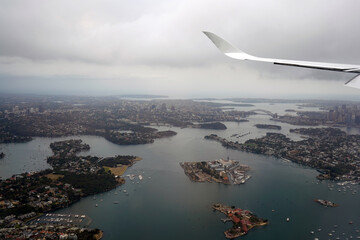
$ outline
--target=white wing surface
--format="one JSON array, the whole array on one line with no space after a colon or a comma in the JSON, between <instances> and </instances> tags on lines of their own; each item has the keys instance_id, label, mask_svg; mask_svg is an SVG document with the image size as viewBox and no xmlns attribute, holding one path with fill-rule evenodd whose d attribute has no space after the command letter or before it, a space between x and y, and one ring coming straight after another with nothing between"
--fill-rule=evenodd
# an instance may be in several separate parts
<instances>
[{"instance_id":1,"label":"white wing surface","mask_svg":"<svg viewBox=\"0 0 360 240\"><path fill-rule=\"evenodd\" d=\"M360 89L360 65L339 64L335 63L326 63L318 62L300 61L294 60L276 59L257 57L246 53L240 50L225 40L213 33L209 32L203 32L215 45L219 50L227 56L235 59L244 60L250 60L255 61L268 62L280 65L309 68L325 70L334 71L346 72L351 73L358 73L355 77L345 83L345 86L352 87Z\"/></svg>"}]
</instances>

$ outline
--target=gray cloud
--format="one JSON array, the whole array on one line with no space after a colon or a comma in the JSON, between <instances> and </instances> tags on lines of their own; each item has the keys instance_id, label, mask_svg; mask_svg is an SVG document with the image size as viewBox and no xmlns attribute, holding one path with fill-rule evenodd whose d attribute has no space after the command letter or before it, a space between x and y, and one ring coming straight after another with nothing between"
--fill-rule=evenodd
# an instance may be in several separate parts
<instances>
[{"instance_id":1,"label":"gray cloud","mask_svg":"<svg viewBox=\"0 0 360 240\"><path fill-rule=\"evenodd\" d=\"M99 79L97 83L102 84L101 79L116 79L117 82L107 81L132 91L137 82L139 86L161 84L158 91L179 93L174 91L173 86L184 91L190 91L185 87L204 93L212 94L220 89L226 94L227 89L218 88L222 84L232 84L243 76L249 80L239 85L238 95L251 92L255 95L265 93L269 78L281 81L293 80L344 80L351 76L346 74L328 73L313 70L289 68L260 63L251 63L236 61L223 57L201 32L203 30L213 31L245 51L258 56L317 61L360 64L359 28L360 18L358 12L360 2L355 0L324 0L314 1L272 0L268 1L256 0L252 1L238 0L220 1L216 0L186 1L148 1L144 0L128 1L97 1L93 0L79 1L48 1L40 0L30 1L4 0L0 9L0 73L4 76L21 76L29 80L35 77L55 84L60 84L58 80L51 80L55 76L73 77L77 79ZM326 89L330 92L337 92L338 88L330 83ZM15 86L8 78L3 78L4 86ZM285 87L280 87L280 94L290 90ZM83 81L77 80L78 88L84 87ZM200 89L207 80L208 90ZM298 90L307 93L306 84ZM345 94L355 91L346 89L340 91ZM88 80L96 85L96 81ZM251 85L255 81L257 85Z\"/></svg>"}]
</instances>

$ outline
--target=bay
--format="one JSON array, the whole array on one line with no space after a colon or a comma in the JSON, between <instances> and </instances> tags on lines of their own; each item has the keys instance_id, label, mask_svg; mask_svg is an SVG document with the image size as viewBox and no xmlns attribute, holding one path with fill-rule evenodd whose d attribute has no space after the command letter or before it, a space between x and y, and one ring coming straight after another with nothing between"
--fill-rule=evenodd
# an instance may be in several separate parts
<instances>
[{"instance_id":1,"label":"bay","mask_svg":"<svg viewBox=\"0 0 360 240\"><path fill-rule=\"evenodd\" d=\"M32 170L48 169L45 158L51 155L49 144L54 141L73 138L80 138L92 148L82 155L111 156L122 154L136 155L144 158L127 170L126 174L143 175L144 179L131 181L127 178L125 184L111 191L85 198L67 208L56 211L56 213L87 214L92 220L90 227L104 229L104 239L225 239L223 232L231 227L231 223L223 224L220 220L224 215L212 211L211 204L222 203L250 210L260 217L269 219L270 225L252 230L241 239L313 239L317 237L321 239L344 239L360 235L356 230L360 230L360 198L359 193L353 195L350 190L338 192L337 184L328 181L320 182L315 179L317 172L313 169L290 163L272 157L225 149L217 142L205 140L204 136L213 133L229 138L235 133L249 132L252 133L242 138L235 139L241 142L249 138L262 136L271 130L258 129L252 125L259 123L270 123L267 116L256 115L250 118L250 122L240 123L223 123L229 128L223 131L219 130L188 129L170 128L179 133L174 137L157 140L152 144L125 146L116 145L101 137L91 136L77 136L62 138L36 138L29 143L1 145L0 151L4 151L7 155L1 164L0 175L5 178L12 174ZM233 185L227 186L214 183L193 183L187 177L178 163L185 161L204 161L227 157L227 156L250 166L252 178L244 185ZM327 199L340 205L336 208L326 208L314 202L316 198ZM281 132L296 140L301 136L287 132L293 126L281 123L274 123L282 126L282 130L273 132ZM334 191L328 189L329 184L335 184ZM350 186L360 192L359 186ZM128 197L122 190L127 190ZM288 223L285 218L291 218ZM165 130L169 128L158 127ZM309 231L314 231L313 236ZM329 237L330 232L333 236Z\"/></svg>"}]
</instances>

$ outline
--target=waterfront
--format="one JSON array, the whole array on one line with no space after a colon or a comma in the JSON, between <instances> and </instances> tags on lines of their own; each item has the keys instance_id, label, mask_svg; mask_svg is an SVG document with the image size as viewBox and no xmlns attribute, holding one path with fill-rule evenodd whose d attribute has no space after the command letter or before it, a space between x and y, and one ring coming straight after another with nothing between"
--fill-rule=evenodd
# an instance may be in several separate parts
<instances>
[{"instance_id":1,"label":"waterfront","mask_svg":"<svg viewBox=\"0 0 360 240\"><path fill-rule=\"evenodd\" d=\"M195 135L201 135L200 130L197 134L184 128L176 138L160 140L151 145L139 147L121 147L122 154L137 154L145 158L129 169L128 173L140 174L144 175L144 180L138 184L129 182L117 189L97 196L95 201L91 196L70 207L59 211L61 213L83 213L92 217L93 221L91 227L98 227L104 230L104 239L141 239L146 237L150 239L164 239L170 237L174 239L190 238L195 239L224 239L223 233L229 226L225 225L219 221L219 215L212 212L211 205L218 202L238 206L244 209L248 209L270 221L270 225L250 233L244 239L314 239L310 232L322 228L321 232L314 235L323 238L333 229L333 225L338 225L337 231L357 236L353 228L359 228L360 217L359 195L328 190L327 182L316 184L317 171L272 158L223 149L219 144L201 139ZM220 184L202 183L194 183L190 181L179 166L178 161L194 160L198 161L222 157L229 154L233 159L238 159L251 166L252 177L246 184L238 186L224 186ZM315 198L330 199L339 204L339 208L327 209L313 202ZM103 148L109 148L108 143L104 142L92 147L94 152ZM123 188L127 190L129 197L122 193ZM351 219L355 223L351 225L347 224ZM113 205L114 201L118 200L119 204ZM286 222L286 217L290 217L290 222ZM98 203L100 207L93 207Z\"/></svg>"},{"instance_id":2,"label":"waterfront","mask_svg":"<svg viewBox=\"0 0 360 240\"><path fill-rule=\"evenodd\" d=\"M252 116L249 123L226 123L227 130L211 130L170 128L179 133L174 137L156 140L153 144L130 146L121 146L113 144L101 137L84 136L80 138L92 148L83 155L112 156L119 154L140 156L144 159L128 169L127 174L140 174L145 178L137 184L138 179L133 183L127 178L127 183L111 191L86 198L67 208L55 212L61 214L86 214L93 220L90 227L104 229L104 239L186 239L225 239L223 232L231 225L220 222L221 214L212 212L211 206L216 202L251 210L257 215L270 220L270 225L250 232L242 239L314 239L314 237L325 238L334 228L333 239L338 236L344 239L343 232L354 237L360 235L354 229L360 229L360 194L353 195L349 192L328 191L328 182L318 182L315 178L318 173L314 170L274 158L226 149L216 142L205 140L203 136L214 133L227 138L238 132L252 132L248 136L238 139L242 141L273 131L264 129L256 129L253 125L257 123L268 122L268 116ZM228 157L250 166L252 178L244 185L227 185L191 182L183 172L178 162L193 161L205 161ZM6 145L6 151L18 153L19 162L10 169L6 169L10 160L5 158L6 162L1 169L1 174L10 172L18 166L21 173L21 168L28 166L27 151L35 147L34 155L38 148L42 149L34 161L41 166L46 163L45 156L51 156L51 151L48 147L50 142L77 137L65 138L35 138L32 142L22 144ZM312 200L317 198L331 200L340 206L336 208L325 208ZM288 133L288 129L299 127L281 123L282 128L280 132L300 139L298 135ZM22 154L16 150L17 147L25 149ZM127 190L128 196L122 191ZM288 223L285 218L291 218ZM120 204L113 204L116 200ZM349 221L354 221L350 226ZM321 228L321 232L316 231ZM314 231L314 235L309 234Z\"/></svg>"}]
</instances>

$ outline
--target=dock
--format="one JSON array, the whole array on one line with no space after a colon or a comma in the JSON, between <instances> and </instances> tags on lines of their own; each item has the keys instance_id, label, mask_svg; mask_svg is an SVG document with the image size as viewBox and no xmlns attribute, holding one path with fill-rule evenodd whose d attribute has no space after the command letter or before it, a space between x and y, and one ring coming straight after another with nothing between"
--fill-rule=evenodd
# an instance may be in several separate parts
<instances>
[{"instance_id":1,"label":"dock","mask_svg":"<svg viewBox=\"0 0 360 240\"><path fill-rule=\"evenodd\" d=\"M38 218L33 220L32 223L41 224L48 224L57 225L55 224L62 225L75 225L81 227L85 227L90 225L92 221L92 220L89 216L81 214L60 214L48 213Z\"/></svg>"}]
</instances>

